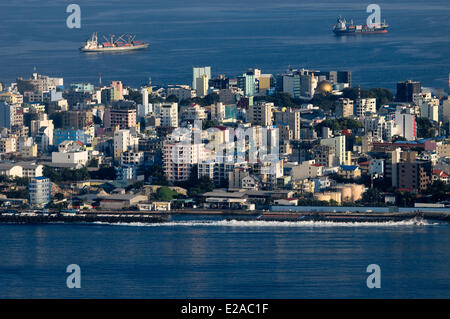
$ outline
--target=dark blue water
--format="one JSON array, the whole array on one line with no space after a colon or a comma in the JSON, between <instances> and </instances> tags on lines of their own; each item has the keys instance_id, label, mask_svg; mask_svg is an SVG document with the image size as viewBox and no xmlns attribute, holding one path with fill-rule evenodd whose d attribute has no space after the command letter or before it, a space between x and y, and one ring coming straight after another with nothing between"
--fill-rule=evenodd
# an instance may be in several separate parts
<instances>
[{"instance_id":1,"label":"dark blue water","mask_svg":"<svg viewBox=\"0 0 450 319\"><path fill-rule=\"evenodd\" d=\"M237 222L216 221L208 223L179 220L173 223L155 226L67 225L44 225L38 226L0 225L0 298L10 297L51 298L102 297L113 298L336 298L450 298L449 248L450 224L420 224L409 222L390 224L374 224L358 226L348 224ZM81 268L81 289L66 289L66 266L77 263ZM381 268L381 289L369 289L366 285L366 266L377 263Z\"/></svg>"},{"instance_id":2,"label":"dark blue water","mask_svg":"<svg viewBox=\"0 0 450 319\"><path fill-rule=\"evenodd\" d=\"M82 29L70 29L66 28L66 5L71 2L60 0L0 1L0 80L12 81L18 76L29 76L35 65L39 73L65 77L66 82L83 81L87 80L96 83L100 72L105 83L111 80L121 80L128 85L137 86L146 82L150 75L154 84L191 84L192 66L211 65L214 74L223 73L233 76L246 71L248 67L259 67L266 73L280 73L290 66L320 69L351 69L354 73L354 83L367 87L387 87L393 89L397 81L410 78L422 81L425 87L447 88L447 80L450 69L449 21L450 5L448 0L377 1L382 10L382 15L392 27L387 35L335 38L330 30L339 14L352 19L359 23L364 23L368 15L365 11L369 1L351 0L334 1L268 0L247 1L237 0L190 0L134 0L122 1L116 0L76 1L82 9ZM152 43L148 51L115 54L81 54L78 49L94 30L102 34L130 32L136 34L137 38Z\"/></svg>"}]
</instances>

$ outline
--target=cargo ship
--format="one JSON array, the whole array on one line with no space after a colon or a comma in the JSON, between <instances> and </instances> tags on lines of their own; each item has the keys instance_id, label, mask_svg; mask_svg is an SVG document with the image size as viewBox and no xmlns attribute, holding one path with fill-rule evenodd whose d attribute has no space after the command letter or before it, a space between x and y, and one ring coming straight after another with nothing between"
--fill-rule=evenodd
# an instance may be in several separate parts
<instances>
[{"instance_id":1,"label":"cargo ship","mask_svg":"<svg viewBox=\"0 0 450 319\"><path fill-rule=\"evenodd\" d=\"M135 36L124 34L117 38L118 39L114 41L115 35L111 35L109 39L103 36L105 42L99 43L98 40L98 36L96 32L94 32L91 37L80 49L83 52L118 52L144 49L148 48L149 44L144 42L139 41L135 41ZM127 36L127 39L123 38Z\"/></svg>"},{"instance_id":2,"label":"cargo ship","mask_svg":"<svg viewBox=\"0 0 450 319\"><path fill-rule=\"evenodd\" d=\"M339 17L336 23L333 28L333 32L337 35L345 35L368 34L383 34L388 32L389 25L385 21L381 23L372 26L364 25L354 25L353 20L348 23L344 18Z\"/></svg>"}]
</instances>

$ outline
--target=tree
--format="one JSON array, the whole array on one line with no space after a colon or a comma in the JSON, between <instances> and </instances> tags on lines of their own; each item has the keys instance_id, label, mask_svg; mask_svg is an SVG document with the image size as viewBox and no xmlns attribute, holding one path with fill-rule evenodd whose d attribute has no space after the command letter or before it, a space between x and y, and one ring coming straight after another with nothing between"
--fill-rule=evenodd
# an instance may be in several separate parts
<instances>
[{"instance_id":1,"label":"tree","mask_svg":"<svg viewBox=\"0 0 450 319\"><path fill-rule=\"evenodd\" d=\"M370 188L365 192L364 192L362 196L361 203L365 205L378 205L384 202L383 201L382 195L380 190L376 188Z\"/></svg>"},{"instance_id":2,"label":"tree","mask_svg":"<svg viewBox=\"0 0 450 319\"><path fill-rule=\"evenodd\" d=\"M417 137L422 138L430 138L435 136L435 130L431 121L427 118L423 118L419 117L420 118L416 118L417 128Z\"/></svg>"},{"instance_id":3,"label":"tree","mask_svg":"<svg viewBox=\"0 0 450 319\"><path fill-rule=\"evenodd\" d=\"M314 95L313 99L312 99L308 102L314 105L317 106L326 112L334 112L335 110L335 104L338 98L339 97L329 93L327 94L318 94Z\"/></svg>"},{"instance_id":4,"label":"tree","mask_svg":"<svg viewBox=\"0 0 450 319\"><path fill-rule=\"evenodd\" d=\"M202 128L203 130L207 130L208 128L215 127L221 124L218 124L220 123L214 120L206 120L202 122Z\"/></svg>"},{"instance_id":5,"label":"tree","mask_svg":"<svg viewBox=\"0 0 450 319\"><path fill-rule=\"evenodd\" d=\"M409 192L396 191L394 194L395 196L397 205L403 207L412 207L414 204L416 200L417 196L415 193Z\"/></svg>"},{"instance_id":6,"label":"tree","mask_svg":"<svg viewBox=\"0 0 450 319\"><path fill-rule=\"evenodd\" d=\"M116 172L114 167L101 167L99 170L95 171L90 171L89 174L91 179L101 179L114 180Z\"/></svg>"},{"instance_id":7,"label":"tree","mask_svg":"<svg viewBox=\"0 0 450 319\"><path fill-rule=\"evenodd\" d=\"M55 112L51 114L50 113L49 119L53 120L54 127L55 129L62 128L63 126L63 113L61 112Z\"/></svg>"},{"instance_id":8,"label":"tree","mask_svg":"<svg viewBox=\"0 0 450 319\"><path fill-rule=\"evenodd\" d=\"M86 180L90 179L89 173L86 167L79 169L74 169L64 168L60 171L50 167L44 166L43 173L44 176L49 178L53 182L58 183L64 181L75 181Z\"/></svg>"},{"instance_id":9,"label":"tree","mask_svg":"<svg viewBox=\"0 0 450 319\"><path fill-rule=\"evenodd\" d=\"M356 120L348 118L341 118L339 119L328 119L323 121L317 125L316 125L315 129L318 134L320 133L323 127L327 127L333 130L334 131L340 131L346 129L355 130L353 129L361 128L363 127L362 123Z\"/></svg>"},{"instance_id":10,"label":"tree","mask_svg":"<svg viewBox=\"0 0 450 319\"><path fill-rule=\"evenodd\" d=\"M166 102L174 102L178 103L179 101L179 100L175 95L171 95L166 98Z\"/></svg>"},{"instance_id":11,"label":"tree","mask_svg":"<svg viewBox=\"0 0 450 319\"><path fill-rule=\"evenodd\" d=\"M146 179L151 177L153 178L152 183L154 185L169 185L162 166L157 164L155 164L150 167L144 173L144 175Z\"/></svg>"},{"instance_id":12,"label":"tree","mask_svg":"<svg viewBox=\"0 0 450 319\"><path fill-rule=\"evenodd\" d=\"M56 193L54 196L54 198L58 201L60 201L64 199L64 194L62 193Z\"/></svg>"},{"instance_id":13,"label":"tree","mask_svg":"<svg viewBox=\"0 0 450 319\"><path fill-rule=\"evenodd\" d=\"M360 94L361 98L377 98L377 104L378 108L385 104L389 103L393 101L393 93L387 89L381 88L373 88L369 90L360 89ZM355 101L358 97L358 93L359 89L357 88L347 88L343 90L342 97L351 99Z\"/></svg>"},{"instance_id":14,"label":"tree","mask_svg":"<svg viewBox=\"0 0 450 319\"><path fill-rule=\"evenodd\" d=\"M128 95L127 95L123 97L127 100L130 100L136 102L136 104L142 104L142 96L141 92L137 90L133 90L129 88L128 91Z\"/></svg>"},{"instance_id":15,"label":"tree","mask_svg":"<svg viewBox=\"0 0 450 319\"><path fill-rule=\"evenodd\" d=\"M264 96L256 96L254 97L254 101L260 101L273 102L275 106L284 107L299 107L303 103L298 100L294 99L293 99L289 93L281 92L277 92L272 95Z\"/></svg>"},{"instance_id":16,"label":"tree","mask_svg":"<svg viewBox=\"0 0 450 319\"><path fill-rule=\"evenodd\" d=\"M174 197L174 196L178 194L177 192L173 190L166 186L161 186L163 187L158 188L157 192L154 194L154 198L157 200L164 201L171 201Z\"/></svg>"},{"instance_id":17,"label":"tree","mask_svg":"<svg viewBox=\"0 0 450 319\"><path fill-rule=\"evenodd\" d=\"M431 197L434 202L438 202L448 200L450 197L450 185L449 185L442 181L438 180L436 180L429 186L425 193L431 195Z\"/></svg>"},{"instance_id":18,"label":"tree","mask_svg":"<svg viewBox=\"0 0 450 319\"><path fill-rule=\"evenodd\" d=\"M93 158L89 161L88 166L89 167L98 167L98 160L97 158Z\"/></svg>"}]
</instances>

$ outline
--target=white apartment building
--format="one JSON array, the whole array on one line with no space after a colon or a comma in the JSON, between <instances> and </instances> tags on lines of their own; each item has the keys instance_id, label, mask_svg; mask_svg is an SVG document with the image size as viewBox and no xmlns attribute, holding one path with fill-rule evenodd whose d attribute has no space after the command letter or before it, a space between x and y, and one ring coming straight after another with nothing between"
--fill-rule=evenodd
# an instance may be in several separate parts
<instances>
[{"instance_id":1,"label":"white apartment building","mask_svg":"<svg viewBox=\"0 0 450 319\"><path fill-rule=\"evenodd\" d=\"M249 118L249 122L253 124L259 124L263 126L268 126L272 125L272 109L274 106L274 104L269 102L259 102L255 105L250 105L249 108L249 112L248 116Z\"/></svg>"},{"instance_id":2,"label":"white apartment building","mask_svg":"<svg viewBox=\"0 0 450 319\"><path fill-rule=\"evenodd\" d=\"M88 151L84 150L80 142L71 141L67 140L59 144L58 148L58 152L52 152L52 163L63 164L74 164L86 166L88 161Z\"/></svg>"},{"instance_id":3,"label":"white apartment building","mask_svg":"<svg viewBox=\"0 0 450 319\"><path fill-rule=\"evenodd\" d=\"M358 118L362 118L364 117L366 113L370 113L375 114L376 112L376 99L374 98L367 98L365 99L357 99L355 103L355 116Z\"/></svg>"},{"instance_id":4,"label":"white apartment building","mask_svg":"<svg viewBox=\"0 0 450 319\"><path fill-rule=\"evenodd\" d=\"M143 165L144 163L144 152L129 151L125 151L120 154L120 165L134 165L138 167Z\"/></svg>"},{"instance_id":5,"label":"white apartment building","mask_svg":"<svg viewBox=\"0 0 450 319\"><path fill-rule=\"evenodd\" d=\"M323 139L320 140L320 145L324 145L334 147L335 153L335 155L337 159L337 164L342 165L346 163L346 143L345 136L337 136L335 137Z\"/></svg>"},{"instance_id":6,"label":"white apartment building","mask_svg":"<svg viewBox=\"0 0 450 319\"><path fill-rule=\"evenodd\" d=\"M416 116L412 114L406 113L402 113L401 111L397 111L396 113L395 111L395 125L397 126L396 130L393 135L398 135L403 137L409 141L414 140L416 139L417 135L417 131Z\"/></svg>"},{"instance_id":7,"label":"white apartment building","mask_svg":"<svg viewBox=\"0 0 450 319\"><path fill-rule=\"evenodd\" d=\"M172 136L167 140L163 142L163 167L166 176L169 182L185 181L189 179L191 171L193 165L201 162L206 159L206 154L204 144L200 143L196 144L190 141L184 141L178 137Z\"/></svg>"},{"instance_id":8,"label":"white apartment building","mask_svg":"<svg viewBox=\"0 0 450 319\"><path fill-rule=\"evenodd\" d=\"M204 108L197 104L192 104L185 109L182 114L182 120L192 122L196 120L205 120L207 119L207 115Z\"/></svg>"},{"instance_id":9,"label":"white apartment building","mask_svg":"<svg viewBox=\"0 0 450 319\"><path fill-rule=\"evenodd\" d=\"M29 200L31 206L42 207L49 203L51 200L51 183L49 179L41 176L42 177L36 177L31 180L28 187L29 191Z\"/></svg>"},{"instance_id":10,"label":"white apartment building","mask_svg":"<svg viewBox=\"0 0 450 319\"><path fill-rule=\"evenodd\" d=\"M350 99L346 98L339 98L337 102L336 103L336 118L342 118L353 117L354 113L354 101Z\"/></svg>"},{"instance_id":11,"label":"white apartment building","mask_svg":"<svg viewBox=\"0 0 450 319\"><path fill-rule=\"evenodd\" d=\"M116 159L120 159L120 155L124 152L130 150L138 150L139 138L133 135L129 129L122 129L120 130L115 132L114 135L114 158Z\"/></svg>"},{"instance_id":12,"label":"white apartment building","mask_svg":"<svg viewBox=\"0 0 450 319\"><path fill-rule=\"evenodd\" d=\"M303 162L299 165L293 166L291 170L291 174L292 178L294 181L301 180L308 178L314 178L319 177L323 175L323 166L315 163L315 160L308 160L310 161L305 161Z\"/></svg>"},{"instance_id":13,"label":"white apartment building","mask_svg":"<svg viewBox=\"0 0 450 319\"><path fill-rule=\"evenodd\" d=\"M178 103L173 102L175 103L160 103L155 105L155 110L156 116L160 118L162 127L174 127L174 128L178 127Z\"/></svg>"}]
</instances>

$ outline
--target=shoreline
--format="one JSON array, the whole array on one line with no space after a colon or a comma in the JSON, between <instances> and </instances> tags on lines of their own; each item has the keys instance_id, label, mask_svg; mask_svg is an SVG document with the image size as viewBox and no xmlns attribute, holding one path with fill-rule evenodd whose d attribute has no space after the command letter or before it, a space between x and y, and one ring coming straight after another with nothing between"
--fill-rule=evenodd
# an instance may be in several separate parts
<instances>
[{"instance_id":1,"label":"shoreline","mask_svg":"<svg viewBox=\"0 0 450 319\"><path fill-rule=\"evenodd\" d=\"M416 211L406 212L329 212L319 211L299 212L249 211L207 210L194 209L190 210L175 210L166 212L144 211L82 211L75 213L47 212L20 212L12 213L0 212L0 224L42 224L59 222L66 223L78 223L82 222L91 223L99 222L116 223L131 223L135 222L146 223L162 223L171 221L173 216L201 216L205 217L220 216L229 217L228 220L255 221L285 221L289 222L312 221L353 222L368 222L401 221L414 219L450 222L450 212L420 212Z\"/></svg>"}]
</instances>

